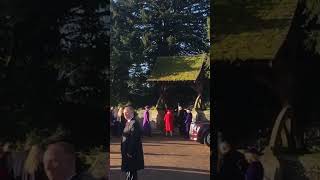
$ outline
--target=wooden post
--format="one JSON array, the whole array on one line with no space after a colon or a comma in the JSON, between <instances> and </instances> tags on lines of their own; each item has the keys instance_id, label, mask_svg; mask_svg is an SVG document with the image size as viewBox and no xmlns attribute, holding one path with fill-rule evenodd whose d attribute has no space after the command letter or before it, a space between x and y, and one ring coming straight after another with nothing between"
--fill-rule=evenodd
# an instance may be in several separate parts
<instances>
[{"instance_id":1,"label":"wooden post","mask_svg":"<svg viewBox=\"0 0 320 180\"><path fill-rule=\"evenodd\" d=\"M166 100L165 95L167 88L165 85L161 85L160 90L160 96L157 103L156 107L157 111L156 122L157 126L161 132L164 128L164 119L165 111L164 111L166 107Z\"/></svg>"},{"instance_id":2,"label":"wooden post","mask_svg":"<svg viewBox=\"0 0 320 180\"><path fill-rule=\"evenodd\" d=\"M287 112L290 107L289 105L285 105L277 117L274 125L272 131L270 139L269 144L264 150L264 154L261 159L262 164L266 167L271 167L265 169L265 175L268 179L273 180L275 180L280 179L281 175L280 163L277 157L280 148L278 142L281 141L281 132Z\"/></svg>"},{"instance_id":3,"label":"wooden post","mask_svg":"<svg viewBox=\"0 0 320 180\"><path fill-rule=\"evenodd\" d=\"M194 104L194 109L197 110L201 110L205 109L203 107L202 98L203 86L202 82L198 81L196 81L195 84L194 84L191 86L197 93L198 94Z\"/></svg>"},{"instance_id":4,"label":"wooden post","mask_svg":"<svg viewBox=\"0 0 320 180\"><path fill-rule=\"evenodd\" d=\"M194 81L196 82L192 85L191 86L197 93L198 95L195 101L193 110L195 114L195 118L192 120L196 121L198 120L202 120L206 119L204 114L202 110L204 110L204 104L202 102L203 83L200 81Z\"/></svg>"}]
</instances>

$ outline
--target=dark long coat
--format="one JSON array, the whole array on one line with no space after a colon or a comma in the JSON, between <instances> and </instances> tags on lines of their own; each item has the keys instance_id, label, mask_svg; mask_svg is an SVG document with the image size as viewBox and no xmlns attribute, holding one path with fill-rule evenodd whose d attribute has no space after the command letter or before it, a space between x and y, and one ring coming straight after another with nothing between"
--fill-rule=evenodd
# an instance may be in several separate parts
<instances>
[{"instance_id":1,"label":"dark long coat","mask_svg":"<svg viewBox=\"0 0 320 180\"><path fill-rule=\"evenodd\" d=\"M127 122L123 131L121 147L122 161L122 163L121 170L125 172L130 171L135 171L139 170L144 169L144 159L142 143L141 138L142 131L139 122L133 119L129 122ZM126 155L128 154L133 157L131 157L131 158Z\"/></svg>"},{"instance_id":2,"label":"dark long coat","mask_svg":"<svg viewBox=\"0 0 320 180\"><path fill-rule=\"evenodd\" d=\"M245 173L248 165L243 154L235 150L231 150L231 151L224 155L222 159L220 170L218 176L218 180L245 180Z\"/></svg>"},{"instance_id":3,"label":"dark long coat","mask_svg":"<svg viewBox=\"0 0 320 180\"><path fill-rule=\"evenodd\" d=\"M185 128L185 133L187 137L189 134L190 127L192 122L192 113L190 112L191 113L186 113L185 118L184 124Z\"/></svg>"}]
</instances>

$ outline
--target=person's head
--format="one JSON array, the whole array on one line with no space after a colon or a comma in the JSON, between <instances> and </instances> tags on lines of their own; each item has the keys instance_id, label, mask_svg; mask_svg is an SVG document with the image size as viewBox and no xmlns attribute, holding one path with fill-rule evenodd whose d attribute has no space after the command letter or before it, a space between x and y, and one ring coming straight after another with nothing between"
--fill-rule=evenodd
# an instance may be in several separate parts
<instances>
[{"instance_id":1,"label":"person's head","mask_svg":"<svg viewBox=\"0 0 320 180\"><path fill-rule=\"evenodd\" d=\"M186 110L187 113L191 113L191 110L189 109Z\"/></svg>"},{"instance_id":2,"label":"person's head","mask_svg":"<svg viewBox=\"0 0 320 180\"><path fill-rule=\"evenodd\" d=\"M114 107L112 105L110 108L110 111L113 111L114 109Z\"/></svg>"},{"instance_id":3,"label":"person's head","mask_svg":"<svg viewBox=\"0 0 320 180\"><path fill-rule=\"evenodd\" d=\"M36 172L40 165L43 157L43 151L39 145L33 145L30 150L24 164L24 171L29 174L34 174Z\"/></svg>"},{"instance_id":4,"label":"person's head","mask_svg":"<svg viewBox=\"0 0 320 180\"><path fill-rule=\"evenodd\" d=\"M222 155L226 154L231 151L231 146L228 142L224 141L225 142L221 142L219 146L219 149Z\"/></svg>"},{"instance_id":5,"label":"person's head","mask_svg":"<svg viewBox=\"0 0 320 180\"><path fill-rule=\"evenodd\" d=\"M149 111L150 109L150 107L149 106L145 106L145 110Z\"/></svg>"},{"instance_id":6,"label":"person's head","mask_svg":"<svg viewBox=\"0 0 320 180\"><path fill-rule=\"evenodd\" d=\"M3 149L4 152L11 152L12 150L12 144L8 142L4 144Z\"/></svg>"},{"instance_id":7,"label":"person's head","mask_svg":"<svg viewBox=\"0 0 320 180\"><path fill-rule=\"evenodd\" d=\"M259 153L257 149L253 147L249 147L245 152L245 157L248 163L252 163L253 162L258 161L259 157Z\"/></svg>"},{"instance_id":8,"label":"person's head","mask_svg":"<svg viewBox=\"0 0 320 180\"><path fill-rule=\"evenodd\" d=\"M178 110L181 111L182 109L182 107L180 106L178 106Z\"/></svg>"},{"instance_id":9,"label":"person's head","mask_svg":"<svg viewBox=\"0 0 320 180\"><path fill-rule=\"evenodd\" d=\"M76 156L74 146L71 144L66 142L60 141L61 142L56 142L48 145L47 150L45 151L43 160L45 171L47 175L49 180L62 180L68 178L76 173Z\"/></svg>"},{"instance_id":10,"label":"person's head","mask_svg":"<svg viewBox=\"0 0 320 180\"><path fill-rule=\"evenodd\" d=\"M124 116L126 120L131 120L134 116L134 110L132 106L126 106L124 109L123 114L124 112Z\"/></svg>"}]
</instances>

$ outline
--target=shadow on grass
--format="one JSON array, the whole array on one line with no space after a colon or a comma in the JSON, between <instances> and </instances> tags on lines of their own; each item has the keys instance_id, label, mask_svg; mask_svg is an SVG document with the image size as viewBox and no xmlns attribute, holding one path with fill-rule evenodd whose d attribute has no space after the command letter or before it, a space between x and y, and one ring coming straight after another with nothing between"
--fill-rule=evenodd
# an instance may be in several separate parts
<instances>
[{"instance_id":1,"label":"shadow on grass","mask_svg":"<svg viewBox=\"0 0 320 180\"><path fill-rule=\"evenodd\" d=\"M200 144L196 144L186 143L188 142L184 143L178 143L164 142L153 142L161 145L179 145L194 146L198 146L202 144L198 143ZM152 142L147 142L149 143L143 143L143 145L148 146L153 146L153 144L148 144Z\"/></svg>"},{"instance_id":2,"label":"shadow on grass","mask_svg":"<svg viewBox=\"0 0 320 180\"><path fill-rule=\"evenodd\" d=\"M144 146L153 146L170 145L194 145L198 146L201 144L198 142L187 139L179 137L153 137L149 138L149 137L147 138L143 138L142 141ZM110 144L113 145L120 145L121 139L119 138L114 138L116 139L111 139Z\"/></svg>"},{"instance_id":3,"label":"shadow on grass","mask_svg":"<svg viewBox=\"0 0 320 180\"><path fill-rule=\"evenodd\" d=\"M166 154L152 153L144 153L144 155L160 156L187 156L187 155L173 154ZM110 152L110 154L119 154L119 155L122 153L118 152Z\"/></svg>"},{"instance_id":4,"label":"shadow on grass","mask_svg":"<svg viewBox=\"0 0 320 180\"><path fill-rule=\"evenodd\" d=\"M163 135L157 134L150 137L142 137L143 142L147 142L162 141L190 141L192 140L186 139L185 138L181 136L175 135L173 137L167 136L167 137ZM121 138L122 137L116 137L112 136L110 140L111 143L116 142L114 143L119 142L120 142Z\"/></svg>"},{"instance_id":5,"label":"shadow on grass","mask_svg":"<svg viewBox=\"0 0 320 180\"><path fill-rule=\"evenodd\" d=\"M185 180L209 180L210 178L210 172L208 171L196 169L186 168L169 167L155 166L149 166L145 168L145 169L138 172L138 176L139 180L147 180L151 179L156 180L164 180L162 179L169 180L175 180L179 178L183 178ZM121 180L125 179L125 173L121 172L120 167L121 166L111 166L111 170L110 174L111 180Z\"/></svg>"},{"instance_id":6,"label":"shadow on grass","mask_svg":"<svg viewBox=\"0 0 320 180\"><path fill-rule=\"evenodd\" d=\"M186 155L172 154L165 154L151 153L144 153L144 155L150 155L154 156L152 155L159 156L188 156Z\"/></svg>"},{"instance_id":7,"label":"shadow on grass","mask_svg":"<svg viewBox=\"0 0 320 180\"><path fill-rule=\"evenodd\" d=\"M172 142L174 143L168 142L146 142L148 143L144 142L143 141L143 146L155 146L155 147L167 145L173 145L188 146L197 146L202 145L204 145L199 143L199 144L188 143L190 144L186 143L176 143ZM120 145L120 143L111 143L111 145Z\"/></svg>"},{"instance_id":8,"label":"shadow on grass","mask_svg":"<svg viewBox=\"0 0 320 180\"><path fill-rule=\"evenodd\" d=\"M147 144L143 143L144 146L153 146L157 147L162 146L161 143L153 144ZM109 145L121 145L121 143L112 143Z\"/></svg>"}]
</instances>

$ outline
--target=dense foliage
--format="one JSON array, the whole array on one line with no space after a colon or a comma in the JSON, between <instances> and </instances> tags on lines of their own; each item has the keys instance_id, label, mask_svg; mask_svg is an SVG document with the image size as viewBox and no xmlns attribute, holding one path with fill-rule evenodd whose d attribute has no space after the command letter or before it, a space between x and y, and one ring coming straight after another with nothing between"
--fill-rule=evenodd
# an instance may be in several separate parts
<instances>
[{"instance_id":1,"label":"dense foliage","mask_svg":"<svg viewBox=\"0 0 320 180\"><path fill-rule=\"evenodd\" d=\"M150 104L156 102L156 92L157 88L145 82L152 68L157 57L162 56L184 55L197 54L208 51L209 45L207 22L209 14L209 0L200 1L188 0L183 1L177 0L160 1L150 0L136 1L138 0L119 0L111 2L111 64L110 68L111 80L111 100L112 104L124 103L129 100L139 106L147 103Z\"/></svg>"},{"instance_id":2,"label":"dense foliage","mask_svg":"<svg viewBox=\"0 0 320 180\"><path fill-rule=\"evenodd\" d=\"M43 1L34 0L26 2L20 0L0 2L0 100L0 109L2 122L7 122L1 125L1 136L7 136L15 130L17 135L21 136L32 127L39 128L45 127L54 128L58 123L69 124L77 119L79 125L83 124L82 113L102 113L102 108L106 101L106 75L109 45L108 25L109 21L109 6L107 1L80 1L76 0L66 1L59 0ZM102 127L102 120L94 119L92 126ZM75 113L72 117L65 114ZM63 113L64 108L69 108ZM82 107L82 112L77 111Z\"/></svg>"},{"instance_id":3,"label":"dense foliage","mask_svg":"<svg viewBox=\"0 0 320 180\"><path fill-rule=\"evenodd\" d=\"M320 55L320 28L319 30L320 22L320 1L316 0L301 0L301 2L304 6L303 17L304 15L304 20L303 29L305 34L305 38L304 42L305 50L309 53L315 54L316 55Z\"/></svg>"}]
</instances>

